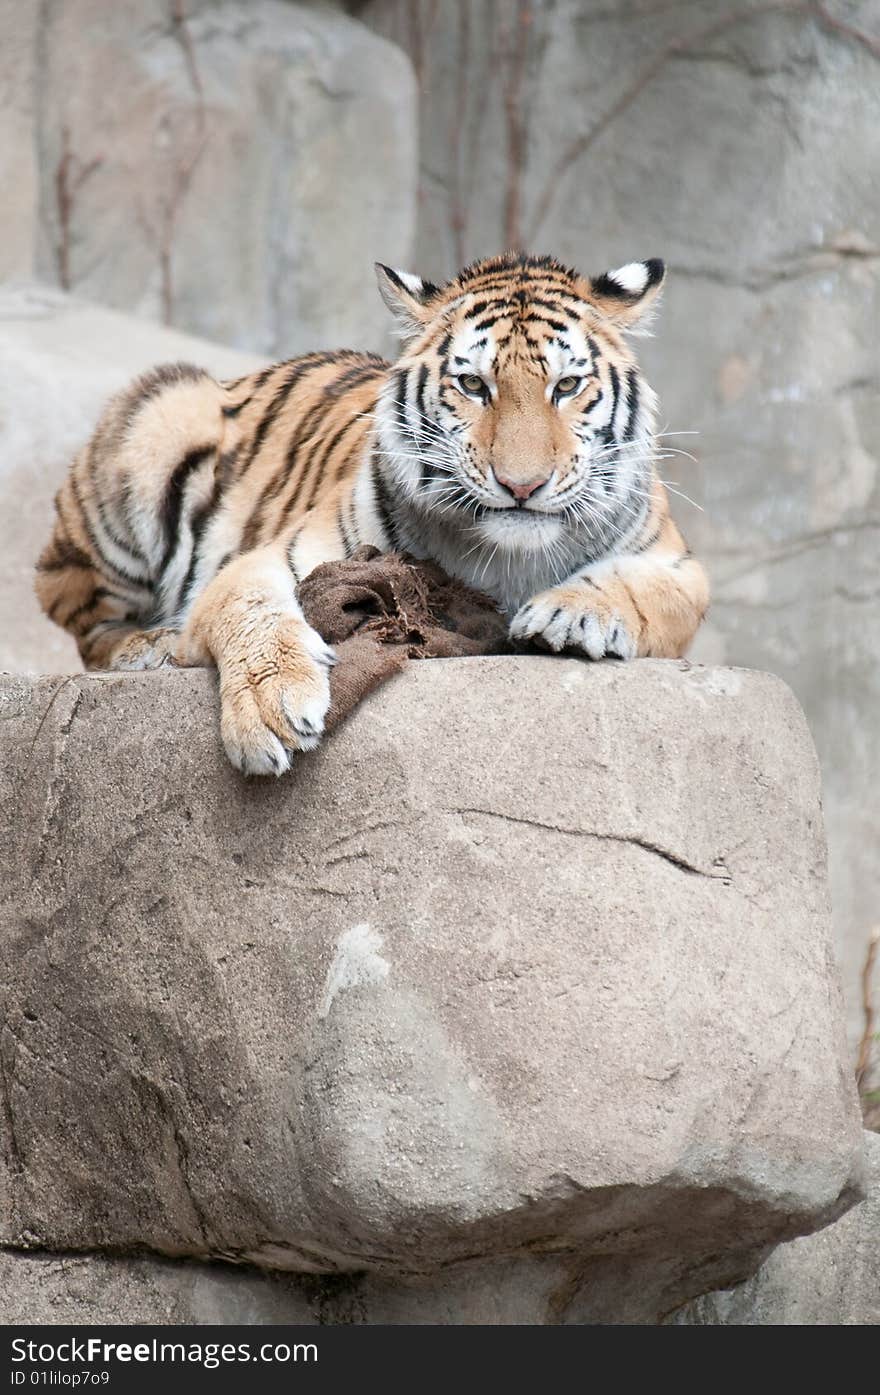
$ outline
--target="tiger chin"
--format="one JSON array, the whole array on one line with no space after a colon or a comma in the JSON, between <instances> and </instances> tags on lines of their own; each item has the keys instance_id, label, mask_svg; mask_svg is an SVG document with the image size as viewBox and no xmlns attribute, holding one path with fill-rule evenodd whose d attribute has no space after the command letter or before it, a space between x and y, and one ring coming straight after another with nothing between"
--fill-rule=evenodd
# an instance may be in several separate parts
<instances>
[{"instance_id":1,"label":"tiger chin","mask_svg":"<svg viewBox=\"0 0 880 1395\"><path fill-rule=\"evenodd\" d=\"M47 615L74 635L87 668L138 669L170 664L215 665L219 675L222 738L231 761L246 774L282 774L296 752L313 748L322 735L334 654L303 617L296 588L316 565L349 556L363 543L433 559L453 576L490 594L509 617L512 640L590 658L683 655L709 604L707 579L670 517L667 493L656 472L655 400L634 358L626 333L644 327L664 283L664 263L650 259L589 279L549 257L508 254L474 263L443 286L378 265L381 294L397 320L403 347L396 362L353 351L315 352L225 383L186 363L159 367L113 399L57 495L54 533L38 563L36 589Z\"/></svg>"}]
</instances>

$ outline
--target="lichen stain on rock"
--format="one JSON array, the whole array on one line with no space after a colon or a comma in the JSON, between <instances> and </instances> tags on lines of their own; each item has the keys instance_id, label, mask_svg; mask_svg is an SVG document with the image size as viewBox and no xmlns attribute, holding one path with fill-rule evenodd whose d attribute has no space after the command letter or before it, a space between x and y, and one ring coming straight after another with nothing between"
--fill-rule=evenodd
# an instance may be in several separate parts
<instances>
[{"instance_id":1,"label":"lichen stain on rock","mask_svg":"<svg viewBox=\"0 0 880 1395\"><path fill-rule=\"evenodd\" d=\"M318 1017L327 1018L337 994L348 989L381 982L389 974L390 964L378 953L383 945L383 937L366 923L361 923L344 932L339 938L335 954L326 978L324 991L318 1010Z\"/></svg>"}]
</instances>

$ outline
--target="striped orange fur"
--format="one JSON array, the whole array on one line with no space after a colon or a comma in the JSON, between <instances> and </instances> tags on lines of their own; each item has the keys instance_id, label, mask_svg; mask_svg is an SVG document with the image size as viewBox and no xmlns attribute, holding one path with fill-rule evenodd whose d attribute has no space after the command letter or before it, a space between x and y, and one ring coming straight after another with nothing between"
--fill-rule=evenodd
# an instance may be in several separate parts
<instances>
[{"instance_id":1,"label":"striped orange fur","mask_svg":"<svg viewBox=\"0 0 880 1395\"><path fill-rule=\"evenodd\" d=\"M451 574L490 593L510 616L512 637L594 657L681 656L690 642L709 602L706 574L682 542L656 469L655 403L625 336L650 310L664 280L662 262L634 263L591 280L549 258L510 254L476 263L443 287L380 266L380 290L399 321L404 347L394 365L365 352L314 353L225 384L186 364L158 367L113 399L57 496L55 531L38 564L37 593L48 615L74 635L88 668L146 668L168 662L216 665L220 677L222 735L231 760L246 773L282 773L293 752L316 745L327 709L332 652L304 620L296 598L297 583L320 562L345 557L363 542L435 559Z\"/></svg>"}]
</instances>

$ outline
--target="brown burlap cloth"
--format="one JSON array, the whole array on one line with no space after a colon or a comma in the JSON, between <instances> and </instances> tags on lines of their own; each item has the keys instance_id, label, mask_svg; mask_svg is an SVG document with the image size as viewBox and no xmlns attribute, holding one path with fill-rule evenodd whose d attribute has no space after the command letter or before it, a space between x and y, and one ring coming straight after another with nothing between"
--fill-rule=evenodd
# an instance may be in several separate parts
<instances>
[{"instance_id":1,"label":"brown burlap cloth","mask_svg":"<svg viewBox=\"0 0 880 1395\"><path fill-rule=\"evenodd\" d=\"M349 559L320 564L300 585L297 593L307 620L336 651L338 661L330 676L331 706L324 726L327 731L338 725L365 696L404 667L410 659L456 657L511 652L505 620L490 598L449 578L436 564L363 546Z\"/></svg>"}]
</instances>

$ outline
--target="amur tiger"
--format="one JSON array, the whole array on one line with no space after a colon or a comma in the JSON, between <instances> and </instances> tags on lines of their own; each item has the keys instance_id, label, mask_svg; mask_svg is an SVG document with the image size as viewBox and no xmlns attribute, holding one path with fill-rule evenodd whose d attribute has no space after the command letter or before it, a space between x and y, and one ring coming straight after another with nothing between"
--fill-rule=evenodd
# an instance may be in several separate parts
<instances>
[{"instance_id":1,"label":"amur tiger","mask_svg":"<svg viewBox=\"0 0 880 1395\"><path fill-rule=\"evenodd\" d=\"M296 586L318 563L350 555L361 543L433 559L453 576L491 595L510 618L511 638L590 657L681 656L708 606L707 579L672 520L656 467L655 400L624 337L649 311L665 279L662 261L635 262L590 280L551 258L509 254L476 262L443 287L379 265L380 292L399 322L404 350L393 365L367 352L315 352L228 383L184 363L155 369L112 400L57 496L55 531L38 564L37 593L48 616L73 634L88 668L129 669L214 664L219 672L222 738L231 761L246 774L283 773L295 752L318 744L329 701L330 648L303 619Z\"/></svg>"}]
</instances>

